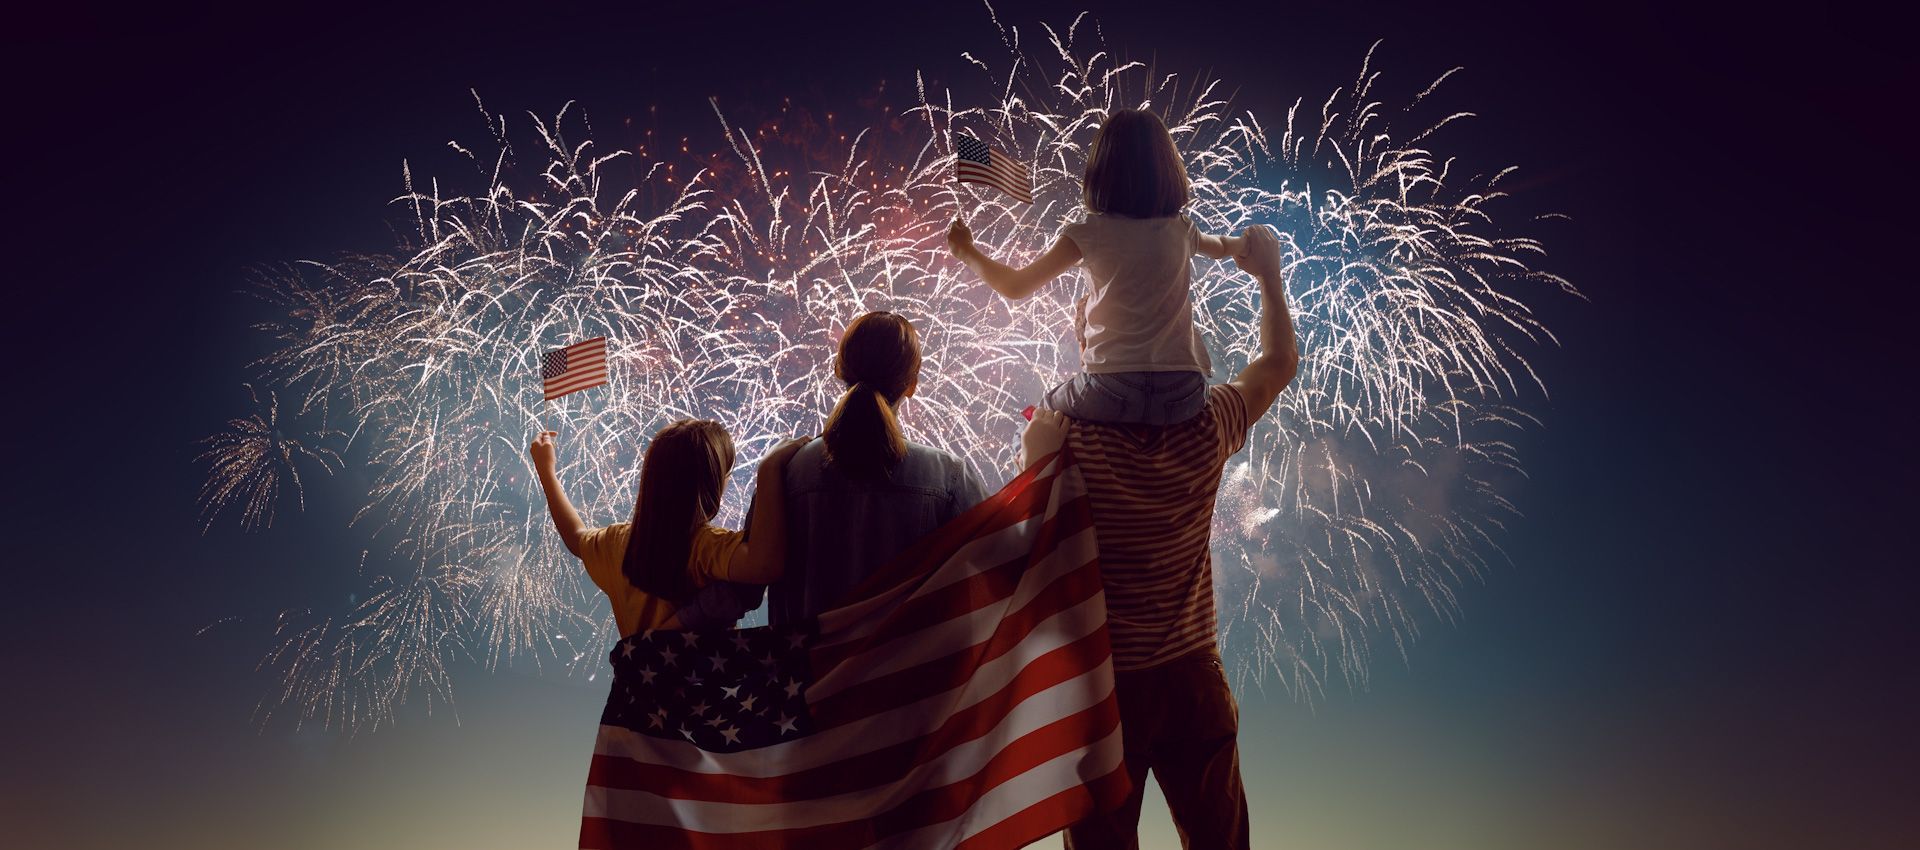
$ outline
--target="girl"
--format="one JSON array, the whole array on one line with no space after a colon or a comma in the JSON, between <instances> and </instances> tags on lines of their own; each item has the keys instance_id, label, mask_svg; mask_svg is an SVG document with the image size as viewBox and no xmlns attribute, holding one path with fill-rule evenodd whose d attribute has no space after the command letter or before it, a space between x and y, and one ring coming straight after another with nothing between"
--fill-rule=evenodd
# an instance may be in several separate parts
<instances>
[{"instance_id":1,"label":"girl","mask_svg":"<svg viewBox=\"0 0 1920 850\"><path fill-rule=\"evenodd\" d=\"M1077 263L1085 261L1087 287L1076 305L1075 323L1084 373L1048 391L1041 405L1073 418L1120 424L1166 425L1186 420L1202 411L1211 362L1192 319L1190 256L1196 253L1214 260L1244 254L1245 238L1203 234L1180 211L1190 198L1190 185L1170 132L1156 115L1142 110L1115 109L1099 129L1087 160L1082 189L1087 220L1067 226L1052 247L1032 264L1017 270L991 259L975 244L968 225L957 219L947 233L951 251L1000 295L1022 300Z\"/></svg>"},{"instance_id":2,"label":"girl","mask_svg":"<svg viewBox=\"0 0 1920 850\"><path fill-rule=\"evenodd\" d=\"M555 469L556 431L542 432L529 447L556 529L567 550L582 560L592 581L609 597L622 638L647 629L677 627L674 611L712 581L766 584L780 577L785 556L783 467L805 440L787 440L768 454L759 467L756 491L762 504L750 526L751 544L743 533L710 525L735 461L734 445L722 425L707 420L682 420L665 427L653 438L644 455L638 496L631 521L588 530L560 486Z\"/></svg>"}]
</instances>

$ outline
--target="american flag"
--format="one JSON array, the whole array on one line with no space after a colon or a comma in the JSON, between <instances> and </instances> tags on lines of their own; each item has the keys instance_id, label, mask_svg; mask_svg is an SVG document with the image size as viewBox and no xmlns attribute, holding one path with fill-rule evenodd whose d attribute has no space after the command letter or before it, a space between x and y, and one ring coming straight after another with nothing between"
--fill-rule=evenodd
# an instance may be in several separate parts
<instances>
[{"instance_id":1,"label":"american flag","mask_svg":"<svg viewBox=\"0 0 1920 850\"><path fill-rule=\"evenodd\" d=\"M955 135L954 142L956 151L955 180L961 183L979 183L998 189L1025 203L1031 204L1033 200L1031 175L1024 166L975 138L964 135Z\"/></svg>"},{"instance_id":2,"label":"american flag","mask_svg":"<svg viewBox=\"0 0 1920 850\"><path fill-rule=\"evenodd\" d=\"M542 359L543 400L549 400L608 382L606 337L597 337L570 346L545 352Z\"/></svg>"},{"instance_id":3,"label":"american flag","mask_svg":"<svg viewBox=\"0 0 1920 850\"><path fill-rule=\"evenodd\" d=\"M1102 586L1086 492L1077 468L1055 455L908 551L850 595L854 601L801 624L709 632L644 631L623 639L611 653L614 676L586 786L581 848L1018 848L1120 803L1131 786L1124 768Z\"/></svg>"}]
</instances>

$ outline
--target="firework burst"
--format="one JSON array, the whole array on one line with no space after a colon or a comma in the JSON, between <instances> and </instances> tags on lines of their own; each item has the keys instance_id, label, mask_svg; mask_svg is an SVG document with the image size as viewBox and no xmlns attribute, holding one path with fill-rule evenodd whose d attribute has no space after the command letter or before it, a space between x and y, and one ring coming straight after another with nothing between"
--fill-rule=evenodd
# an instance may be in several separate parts
<instances>
[{"instance_id":1,"label":"firework burst","mask_svg":"<svg viewBox=\"0 0 1920 850\"><path fill-rule=\"evenodd\" d=\"M1497 481L1521 468L1509 440L1530 421L1516 405L1540 387L1523 350L1552 339L1523 299L1573 287L1531 267L1542 246L1496 225L1502 176L1460 178L1427 146L1458 113L1420 119L1438 80L1403 110L1387 110L1372 94L1373 70L1312 108L1298 101L1273 134L1252 113L1233 110L1218 80L1191 81L1113 58L1080 20L1030 49L1010 27L997 60L964 55L973 82L934 87L917 75L913 103L860 122L843 114L824 123L791 106L752 129L730 123L716 104L724 146L657 159L598 148L570 107L518 134L485 107L489 147L452 146L473 168L460 192L403 170L407 239L388 255L288 268L261 288L277 317L261 326L277 347L256 365L268 383L300 398L299 410L362 442L374 486L355 523L408 568L352 613L287 632L268 664L283 676L273 701L334 724L376 722L411 691L450 699L449 660L470 655L490 666L530 657L592 670L613 638L611 618L552 534L523 457L526 437L540 427L560 431L560 474L589 522L611 522L629 513L645 439L673 418L715 417L734 433L745 459L719 522L739 522L754 458L783 437L814 432L840 390L829 369L837 333L859 313L884 307L913 317L926 347L921 388L902 411L910 439L954 450L992 483L1010 477L1021 422L1015 412L1078 367L1070 320L1074 285L1060 281L1029 300L1009 304L966 277L944 248L946 222L964 216L983 243L1024 262L1076 216L1084 151L1109 108L1144 105L1166 116L1192 173L1194 220L1215 234L1266 224L1280 232L1304 357L1298 379L1227 471L1214 538L1223 636L1241 676L1312 698L1332 680L1363 681L1379 636L1404 651L1426 613L1456 614L1455 588L1497 558L1500 525L1514 514ZM1258 286L1224 263L1195 275L1196 313L1225 380L1257 353ZM1032 207L949 182L950 132L967 131L1036 165ZM541 405L539 351L603 334L610 339L608 386ZM260 492L259 461L215 464L207 485L217 507ZM990 107L959 107L976 91L993 93Z\"/></svg>"}]
</instances>

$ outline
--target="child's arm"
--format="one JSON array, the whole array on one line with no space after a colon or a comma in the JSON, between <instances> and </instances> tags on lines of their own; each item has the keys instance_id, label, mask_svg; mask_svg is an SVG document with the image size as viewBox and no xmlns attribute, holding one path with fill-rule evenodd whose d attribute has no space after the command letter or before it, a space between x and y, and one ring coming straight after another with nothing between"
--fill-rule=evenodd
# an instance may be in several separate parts
<instances>
[{"instance_id":1,"label":"child's arm","mask_svg":"<svg viewBox=\"0 0 1920 850\"><path fill-rule=\"evenodd\" d=\"M1194 243L1195 252L1210 259L1218 260L1230 257L1241 257L1246 255L1245 236L1216 236L1197 232Z\"/></svg>"},{"instance_id":2,"label":"child's arm","mask_svg":"<svg viewBox=\"0 0 1920 850\"><path fill-rule=\"evenodd\" d=\"M727 566L727 574L716 578L739 583L768 584L780 578L786 556L786 516L784 508L784 467L798 449L810 441L807 437L785 441L763 458L757 474L752 515L746 539L734 549Z\"/></svg>"},{"instance_id":3,"label":"child's arm","mask_svg":"<svg viewBox=\"0 0 1920 850\"><path fill-rule=\"evenodd\" d=\"M544 431L539 434L529 448L529 453L543 489L553 523L565 548L576 557L580 556L580 543L586 528L584 523L564 492L557 478L555 437L558 432Z\"/></svg>"},{"instance_id":4,"label":"child's arm","mask_svg":"<svg viewBox=\"0 0 1920 850\"><path fill-rule=\"evenodd\" d=\"M1069 239L1062 237L1043 255L1027 266L1015 269L990 258L975 244L970 230L964 222L956 219L949 229L948 240L951 251L998 293L1012 300L1023 299L1069 269L1083 257L1078 245Z\"/></svg>"}]
</instances>

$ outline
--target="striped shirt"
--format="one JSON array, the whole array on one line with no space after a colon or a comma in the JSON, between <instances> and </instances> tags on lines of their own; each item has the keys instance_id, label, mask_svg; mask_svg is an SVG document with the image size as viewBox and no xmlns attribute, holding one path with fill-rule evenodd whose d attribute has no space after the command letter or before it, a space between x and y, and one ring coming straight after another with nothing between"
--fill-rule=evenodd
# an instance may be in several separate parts
<instances>
[{"instance_id":1,"label":"striped shirt","mask_svg":"<svg viewBox=\"0 0 1920 850\"><path fill-rule=\"evenodd\" d=\"M1211 386L1203 412L1172 426L1115 425L1075 420L1068 430L1067 446L1085 479L1099 545L1115 670L1149 669L1215 643L1216 627L1210 548L1212 515L1226 460L1244 446L1250 425L1244 400L1231 385Z\"/></svg>"}]
</instances>

